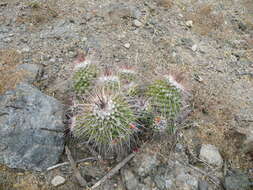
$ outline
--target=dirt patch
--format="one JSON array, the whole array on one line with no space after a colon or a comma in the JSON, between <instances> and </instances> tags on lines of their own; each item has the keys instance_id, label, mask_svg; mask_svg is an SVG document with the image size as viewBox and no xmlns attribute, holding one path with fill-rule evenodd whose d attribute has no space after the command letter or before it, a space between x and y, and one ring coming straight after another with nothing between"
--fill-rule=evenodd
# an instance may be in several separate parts
<instances>
[{"instance_id":1,"label":"dirt patch","mask_svg":"<svg viewBox=\"0 0 253 190\"><path fill-rule=\"evenodd\" d=\"M212 33L221 29L224 22L224 18L223 14L218 12L214 12L213 7L213 5L209 4L204 4L200 6L193 12L187 13L186 16L188 19L193 21L193 30L198 33L202 35L209 35Z\"/></svg>"},{"instance_id":2,"label":"dirt patch","mask_svg":"<svg viewBox=\"0 0 253 190\"><path fill-rule=\"evenodd\" d=\"M17 66L21 64L21 56L17 51L13 50L1 50L0 53L0 94L1 94L8 90L15 88L15 87L24 77L26 73L25 72L21 70L17 70Z\"/></svg>"},{"instance_id":3,"label":"dirt patch","mask_svg":"<svg viewBox=\"0 0 253 190\"><path fill-rule=\"evenodd\" d=\"M20 24L27 23L29 23L33 25L38 26L46 23L57 17L58 15L57 11L53 8L52 8L53 6L48 3L30 2L30 3L28 2L24 9L21 11L17 18L16 22Z\"/></svg>"}]
</instances>

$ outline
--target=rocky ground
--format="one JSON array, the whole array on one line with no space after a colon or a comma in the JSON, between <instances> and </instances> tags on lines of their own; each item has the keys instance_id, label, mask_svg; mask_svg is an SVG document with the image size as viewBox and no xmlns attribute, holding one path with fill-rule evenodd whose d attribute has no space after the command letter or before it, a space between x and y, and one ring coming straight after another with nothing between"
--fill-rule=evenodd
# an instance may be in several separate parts
<instances>
[{"instance_id":1,"label":"rocky ground","mask_svg":"<svg viewBox=\"0 0 253 190\"><path fill-rule=\"evenodd\" d=\"M55 118L62 120L60 114L65 108L59 102L67 107L69 98L71 94L68 80L72 72L71 68L78 54L88 49L93 52L92 59L109 67L119 64L128 63L135 66L140 66L145 70L151 70L158 66L165 68L169 71L183 72L187 80L186 82L193 95L192 104L193 112L177 129L174 135L165 135L161 138L154 137L143 143L133 159L114 176L99 188L104 189L132 190L139 189L205 190L210 189L243 190L252 188L253 166L253 22L253 4L252 0L149 0L129 0L122 3L116 0L106 0L102 1L92 0L0 0L0 80L0 126L6 121L5 112L18 113L18 118L23 118L22 113L30 114L30 119L21 120L30 125L34 120L41 125L41 117L47 117L47 122L54 118L45 115L44 109L50 108ZM6 190L69 189L83 189L78 184L70 167L65 166L46 172L34 172L8 168L7 166L0 165L0 189ZM117 160L83 161L78 167L83 177L92 185L107 173L111 168L117 164ZM21 89L17 84L21 81L32 84L38 88L42 93L29 86L23 85L23 91L31 91L29 97L6 99L6 91L13 90L10 94L19 94ZM71 150L75 160L93 156L86 148L73 146ZM55 148L43 149L42 153L51 152L58 155L58 151L63 149L62 144ZM57 143L62 142L62 135L57 134L58 142L51 133L45 133ZM4 156L5 146L0 143L0 163ZM63 129L61 123L55 123L51 130ZM36 170L44 169L47 165L43 161ZM22 169L27 168L27 163L18 162ZM60 157L59 162L67 161L65 154ZM10 154L14 160L20 159L19 155ZM53 103L43 108L45 100ZM13 107L13 103L17 106L21 106L22 114L17 107ZM0 138L4 140L4 134L1 130ZM10 167L17 167L16 165L6 164ZM24 106L28 101L32 105ZM12 118L11 122L19 122ZM38 113L40 117L33 113Z\"/></svg>"}]
</instances>

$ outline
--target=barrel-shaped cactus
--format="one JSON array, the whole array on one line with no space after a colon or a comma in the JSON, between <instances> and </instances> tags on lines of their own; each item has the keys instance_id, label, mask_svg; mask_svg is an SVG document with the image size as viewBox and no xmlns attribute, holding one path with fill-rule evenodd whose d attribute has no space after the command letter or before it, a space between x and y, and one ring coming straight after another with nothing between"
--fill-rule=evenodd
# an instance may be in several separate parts
<instances>
[{"instance_id":1,"label":"barrel-shaped cactus","mask_svg":"<svg viewBox=\"0 0 253 190\"><path fill-rule=\"evenodd\" d=\"M135 132L137 128L135 127L136 117L134 112L126 99L121 95L114 92L105 92L103 91L92 96L90 100L83 106L80 113L76 117L75 125L73 129L73 133L75 137L80 138L87 139L91 142L99 147L107 148L107 150L112 150L119 145L121 145L129 142L132 136Z\"/></svg>"}]
</instances>

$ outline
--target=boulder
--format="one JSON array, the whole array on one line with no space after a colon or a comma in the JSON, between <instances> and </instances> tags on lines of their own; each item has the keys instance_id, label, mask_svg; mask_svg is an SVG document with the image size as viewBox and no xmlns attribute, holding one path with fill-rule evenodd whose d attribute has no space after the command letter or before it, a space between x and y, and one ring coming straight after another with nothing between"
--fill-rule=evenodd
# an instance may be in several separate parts
<instances>
[{"instance_id":1,"label":"boulder","mask_svg":"<svg viewBox=\"0 0 253 190\"><path fill-rule=\"evenodd\" d=\"M63 120L64 116L63 107L57 100L40 92L37 88L25 83L20 83L14 90L8 91L0 97L0 163L4 164L11 168L16 168L28 170L34 170L41 171L57 163L61 154L62 154L64 147L64 127Z\"/></svg>"}]
</instances>

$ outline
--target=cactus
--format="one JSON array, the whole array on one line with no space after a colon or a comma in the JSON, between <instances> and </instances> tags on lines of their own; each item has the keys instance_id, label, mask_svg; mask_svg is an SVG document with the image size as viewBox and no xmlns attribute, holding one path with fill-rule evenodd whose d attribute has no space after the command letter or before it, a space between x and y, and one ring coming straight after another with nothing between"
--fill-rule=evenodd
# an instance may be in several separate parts
<instances>
[{"instance_id":1,"label":"cactus","mask_svg":"<svg viewBox=\"0 0 253 190\"><path fill-rule=\"evenodd\" d=\"M117 90L120 88L120 78L119 80L118 76L114 75L103 75L99 77L97 81L97 86L102 87L106 89Z\"/></svg>"},{"instance_id":2,"label":"cactus","mask_svg":"<svg viewBox=\"0 0 253 190\"><path fill-rule=\"evenodd\" d=\"M86 65L86 66L78 68L78 69L75 73L73 77L74 86L74 90L79 94L83 94L87 92L92 86L97 75L97 70L95 66L96 65Z\"/></svg>"},{"instance_id":3,"label":"cactus","mask_svg":"<svg viewBox=\"0 0 253 190\"><path fill-rule=\"evenodd\" d=\"M132 68L128 66L124 66L126 67L119 68L118 72L119 76L121 79L122 80L126 82L131 82L137 79L137 74L135 70L135 69Z\"/></svg>"},{"instance_id":4,"label":"cactus","mask_svg":"<svg viewBox=\"0 0 253 190\"><path fill-rule=\"evenodd\" d=\"M154 83L149 86L146 93L150 100L149 101L149 111L155 114L156 115L160 115L168 119L168 120L172 120L175 119L178 114L180 110L181 104L181 94L179 90L168 82L164 80L156 80Z\"/></svg>"},{"instance_id":5,"label":"cactus","mask_svg":"<svg viewBox=\"0 0 253 190\"><path fill-rule=\"evenodd\" d=\"M131 138L135 131L135 125L136 117L133 111L127 101L123 96L119 94L115 94L115 91L109 92L102 91L100 94L96 93L88 103L83 106L83 111L77 115L75 125L73 129L73 133L75 137L82 138L87 138L91 142L100 147L107 147L108 150L114 150L117 145L121 145L129 142Z\"/></svg>"}]
</instances>

